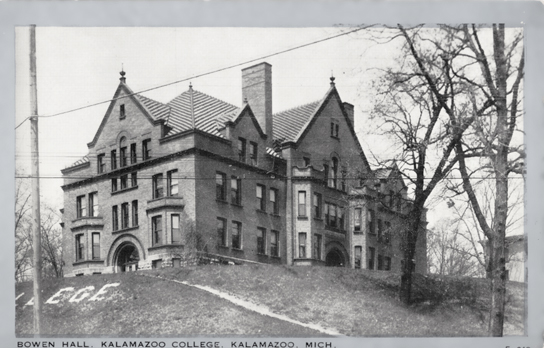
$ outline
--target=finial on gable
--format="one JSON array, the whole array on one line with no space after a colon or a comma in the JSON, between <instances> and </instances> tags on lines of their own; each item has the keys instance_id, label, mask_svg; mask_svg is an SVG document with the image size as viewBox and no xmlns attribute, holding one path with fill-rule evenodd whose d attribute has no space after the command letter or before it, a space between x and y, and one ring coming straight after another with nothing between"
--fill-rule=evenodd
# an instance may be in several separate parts
<instances>
[{"instance_id":1,"label":"finial on gable","mask_svg":"<svg viewBox=\"0 0 544 348\"><path fill-rule=\"evenodd\" d=\"M330 80L330 82L331 80L330 85L333 86L335 85L334 80L335 82L335 78L332 74L332 70L331 73L331 75Z\"/></svg>"},{"instance_id":2,"label":"finial on gable","mask_svg":"<svg viewBox=\"0 0 544 348\"><path fill-rule=\"evenodd\" d=\"M189 90L192 90L192 82L190 82L189 86Z\"/></svg>"},{"instance_id":3,"label":"finial on gable","mask_svg":"<svg viewBox=\"0 0 544 348\"><path fill-rule=\"evenodd\" d=\"M120 74L121 76L120 81L124 83L126 82L125 74L127 74L124 71L123 65L122 63L122 68Z\"/></svg>"}]
</instances>

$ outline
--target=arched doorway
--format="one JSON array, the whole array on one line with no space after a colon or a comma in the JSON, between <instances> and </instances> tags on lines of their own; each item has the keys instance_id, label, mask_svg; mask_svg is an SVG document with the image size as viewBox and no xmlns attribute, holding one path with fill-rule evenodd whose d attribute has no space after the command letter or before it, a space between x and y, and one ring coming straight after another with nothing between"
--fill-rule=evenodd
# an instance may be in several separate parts
<instances>
[{"instance_id":1,"label":"arched doorway","mask_svg":"<svg viewBox=\"0 0 544 348\"><path fill-rule=\"evenodd\" d=\"M337 267L343 267L346 265L343 254L337 248L333 248L327 253L325 261L326 265L326 266Z\"/></svg>"},{"instance_id":2,"label":"arched doorway","mask_svg":"<svg viewBox=\"0 0 544 348\"><path fill-rule=\"evenodd\" d=\"M136 271L138 268L139 255L138 250L134 244L130 242L126 242L119 246L116 253L117 255L115 260L116 272L129 272Z\"/></svg>"}]
</instances>

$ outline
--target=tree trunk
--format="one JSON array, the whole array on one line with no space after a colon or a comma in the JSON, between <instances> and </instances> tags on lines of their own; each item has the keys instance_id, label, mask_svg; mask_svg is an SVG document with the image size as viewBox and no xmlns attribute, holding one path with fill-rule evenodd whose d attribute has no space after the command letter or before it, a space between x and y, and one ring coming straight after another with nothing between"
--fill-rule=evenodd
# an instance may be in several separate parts
<instances>
[{"instance_id":1,"label":"tree trunk","mask_svg":"<svg viewBox=\"0 0 544 348\"><path fill-rule=\"evenodd\" d=\"M400 289L399 292L399 297L400 301L407 305L412 304L412 294L413 274L415 270L415 265L414 261L415 257L417 236L418 236L420 222L423 209L414 204L414 206L408 216L409 227L405 234L404 251L403 260Z\"/></svg>"}]
</instances>

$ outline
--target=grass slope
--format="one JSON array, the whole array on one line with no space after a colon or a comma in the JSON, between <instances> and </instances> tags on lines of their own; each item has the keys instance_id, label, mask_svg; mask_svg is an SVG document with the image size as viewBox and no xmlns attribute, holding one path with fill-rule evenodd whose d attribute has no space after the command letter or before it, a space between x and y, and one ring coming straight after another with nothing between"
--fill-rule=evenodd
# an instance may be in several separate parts
<instances>
[{"instance_id":1,"label":"grass slope","mask_svg":"<svg viewBox=\"0 0 544 348\"><path fill-rule=\"evenodd\" d=\"M419 277L415 289L415 298L428 299L406 307L397 301L398 273L318 267L296 267L261 265L223 266L207 265L188 268L167 269L129 274L100 275L47 281L43 283L44 302L61 288L71 286L77 289L93 285L96 291L106 283L121 282L120 287L107 289L112 298L99 302L82 301L78 304L68 302L69 295L58 305L44 304L44 332L51 335L72 336L90 335L121 336L177 336L204 335L320 336L318 332L245 310L206 292L180 284L142 275L157 276L208 286L252 302L268 306L272 311L306 323L313 323L336 330L350 336L486 336L486 309L489 304L487 280L481 279L464 279ZM509 283L505 335L523 335L524 284ZM17 302L16 329L18 335L29 335L32 330L32 308L22 306L30 300L32 283L17 285L17 295L26 292Z\"/></svg>"}]
</instances>

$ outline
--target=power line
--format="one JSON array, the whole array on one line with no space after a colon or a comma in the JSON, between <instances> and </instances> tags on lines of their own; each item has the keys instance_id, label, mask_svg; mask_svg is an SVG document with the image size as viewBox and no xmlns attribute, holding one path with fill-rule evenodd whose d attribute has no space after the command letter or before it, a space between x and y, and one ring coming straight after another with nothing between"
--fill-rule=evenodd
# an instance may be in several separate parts
<instances>
[{"instance_id":1,"label":"power line","mask_svg":"<svg viewBox=\"0 0 544 348\"><path fill-rule=\"evenodd\" d=\"M40 175L39 179L73 179L84 180L94 178L98 176L72 176ZM176 177L180 180L216 180L216 177ZM268 178L254 177L237 177L238 179L247 180L279 180L281 179L266 177ZM377 179L376 177L345 177L344 180L368 180ZM146 176L137 176L137 180L153 180L154 175L149 176L145 175ZM495 177L477 177L471 176L470 179L487 180L492 180L497 178ZM139 173L136 171L132 172L128 171L124 174L116 174L114 178L119 178L126 174L129 181L131 177L127 175L133 173ZM34 178L34 176L28 175L16 175L15 179L29 179ZM508 177L508 180L519 179L526 180L520 176L515 177ZM447 177L447 179L456 180L462 180L462 177ZM424 177L423 180L432 180L432 177ZM296 179L302 179L305 177L293 177ZM275 175L275 172L270 172L270 175ZM410 181L409 179L405 178L404 180ZM337 180L342 181L339 177ZM393 182L397 180L389 180ZM231 175L235 175L232 172Z\"/></svg>"}]
</instances>

